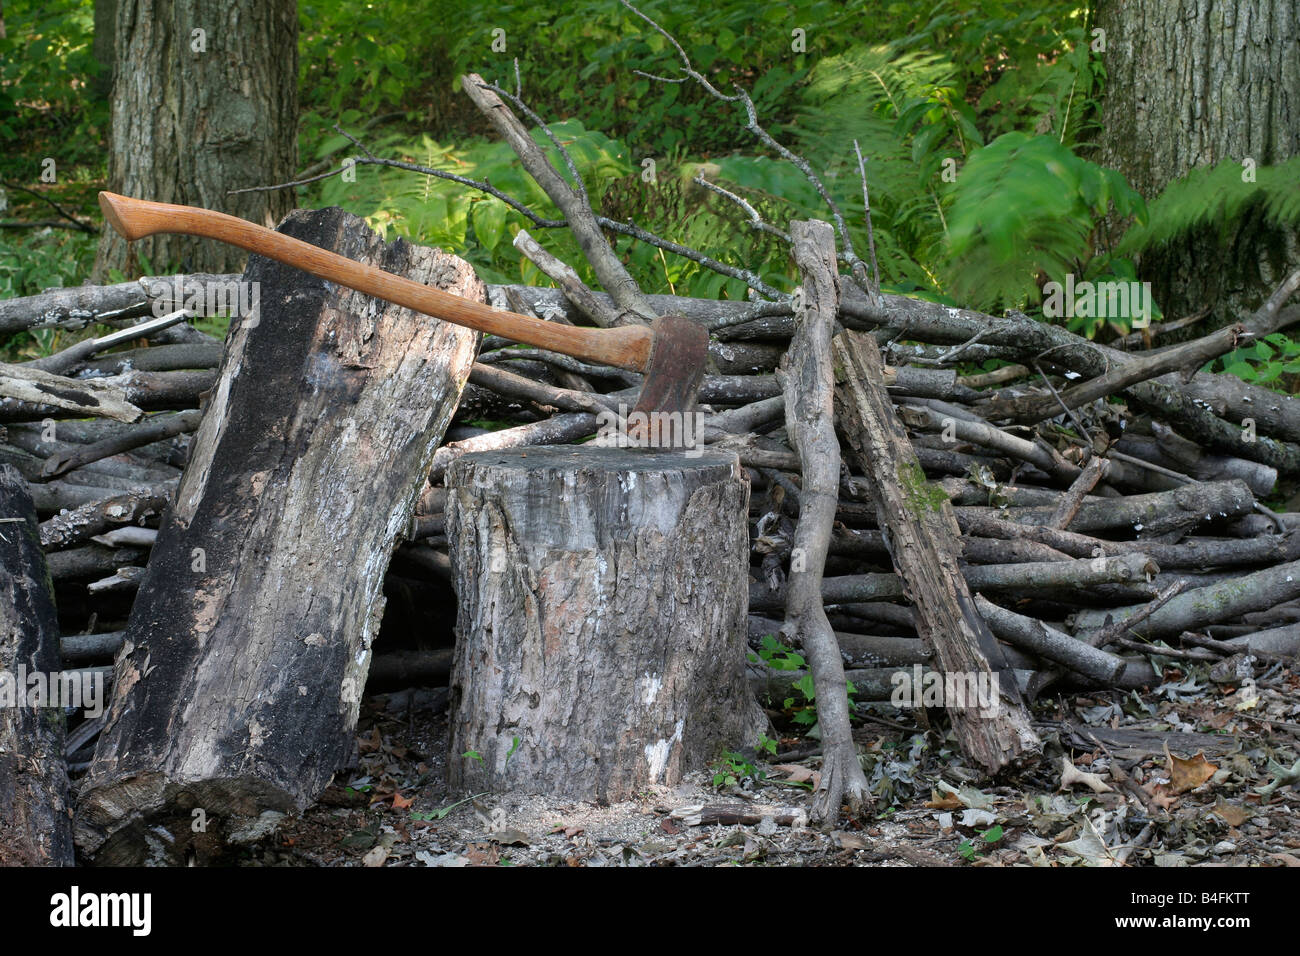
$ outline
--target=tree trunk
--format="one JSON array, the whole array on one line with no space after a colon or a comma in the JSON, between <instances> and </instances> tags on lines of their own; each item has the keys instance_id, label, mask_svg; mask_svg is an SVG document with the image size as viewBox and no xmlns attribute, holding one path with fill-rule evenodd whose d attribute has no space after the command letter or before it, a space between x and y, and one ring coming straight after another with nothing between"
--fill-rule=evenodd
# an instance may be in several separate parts
<instances>
[{"instance_id":1,"label":"tree trunk","mask_svg":"<svg viewBox=\"0 0 1300 956\"><path fill-rule=\"evenodd\" d=\"M73 859L72 827L68 812L70 793L64 754L64 712L49 696L34 701L28 678L49 682L60 673L59 632L51 583L39 542L35 509L21 475L10 466L0 464L0 866L72 865Z\"/></svg>"},{"instance_id":2,"label":"tree trunk","mask_svg":"<svg viewBox=\"0 0 1300 956\"><path fill-rule=\"evenodd\" d=\"M1108 75L1104 104L1100 162L1121 171L1145 198L1152 200L1167 184L1195 167L1251 159L1258 166L1279 164L1300 153L1300 0L1242 0L1233 4L1209 0L1102 0L1097 7L1097 25L1106 31L1104 62ZM1141 275L1152 280L1155 295L1167 318L1176 318L1210 305L1220 325L1247 317L1285 276L1300 266L1300 245L1294 231L1267 226L1258 214L1247 213L1222 237L1214 227L1198 230L1164 248L1144 253Z\"/></svg>"},{"instance_id":3,"label":"tree trunk","mask_svg":"<svg viewBox=\"0 0 1300 956\"><path fill-rule=\"evenodd\" d=\"M745 678L748 485L733 454L652 453L585 446L520 449L463 456L450 467L447 529L460 614L452 680L449 784L472 791L512 790L602 801L628 799L649 784L675 785L685 772L704 768L724 751L753 745L765 721Z\"/></svg>"},{"instance_id":4,"label":"tree trunk","mask_svg":"<svg viewBox=\"0 0 1300 956\"><path fill-rule=\"evenodd\" d=\"M111 94L113 77L115 66L115 24L117 12L117 0L94 0L94 16L92 54L100 69L92 85L96 98L106 98Z\"/></svg>"},{"instance_id":5,"label":"tree trunk","mask_svg":"<svg viewBox=\"0 0 1300 956\"><path fill-rule=\"evenodd\" d=\"M227 190L288 181L297 170L297 15L294 0L119 0L116 22L116 80L113 92L109 190L129 196L216 209L272 228L295 205L292 189L227 196ZM144 254L157 272L169 264L183 263L186 271L238 272L247 253L216 241L177 235L160 235L140 240L128 256L127 244L111 229L103 230L94 271L98 282L114 267L131 275L140 271L136 256Z\"/></svg>"},{"instance_id":6,"label":"tree trunk","mask_svg":"<svg viewBox=\"0 0 1300 956\"><path fill-rule=\"evenodd\" d=\"M113 702L79 801L77 842L100 863L140 862L154 848L166 861L219 854L222 845L258 835L281 814L310 806L351 752L360 697L383 607L382 582L396 538L407 527L433 453L453 412L476 351L478 334L377 300L255 256L245 278L261 284L263 322L234 322L223 361L176 497L163 520L116 665ZM359 219L336 208L290 216L282 231L367 263L481 302L486 291L467 264L436 250L379 240Z\"/></svg>"}]
</instances>

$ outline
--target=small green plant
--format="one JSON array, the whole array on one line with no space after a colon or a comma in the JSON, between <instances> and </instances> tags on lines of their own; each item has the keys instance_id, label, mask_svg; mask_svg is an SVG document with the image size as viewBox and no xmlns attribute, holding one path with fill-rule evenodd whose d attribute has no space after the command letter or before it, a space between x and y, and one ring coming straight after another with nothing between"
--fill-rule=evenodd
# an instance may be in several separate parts
<instances>
[{"instance_id":1,"label":"small green plant","mask_svg":"<svg viewBox=\"0 0 1300 956\"><path fill-rule=\"evenodd\" d=\"M1220 370L1236 376L1249 383L1265 386L1288 393L1294 390L1293 386L1300 375L1300 343L1281 332L1275 332L1204 366L1206 371Z\"/></svg>"},{"instance_id":2,"label":"small green plant","mask_svg":"<svg viewBox=\"0 0 1300 956\"><path fill-rule=\"evenodd\" d=\"M792 696L784 699L782 706L785 711L793 711L792 721L798 725L813 728L817 722L817 712L815 704L816 693L812 673L808 670L791 687L798 692L799 697ZM765 635L761 640L758 655L752 653L748 656L753 663L761 660L774 670L794 671L806 668L806 659L792 649L779 642L774 635ZM851 711L856 690L852 682L847 683L847 692ZM769 741L772 745L771 753L775 753L775 741Z\"/></svg>"},{"instance_id":3,"label":"small green plant","mask_svg":"<svg viewBox=\"0 0 1300 956\"><path fill-rule=\"evenodd\" d=\"M757 746L757 750L762 753L766 753L775 757L778 749L778 741L768 737L764 734L760 734L759 740Z\"/></svg>"},{"instance_id":4,"label":"small green plant","mask_svg":"<svg viewBox=\"0 0 1300 956\"><path fill-rule=\"evenodd\" d=\"M410 816L413 821L422 822L432 822L442 820L454 810L468 802L487 795L487 792L472 795L438 810L422 813L411 811Z\"/></svg>"},{"instance_id":5,"label":"small green plant","mask_svg":"<svg viewBox=\"0 0 1300 956\"><path fill-rule=\"evenodd\" d=\"M480 752L470 749L462 754L463 758L474 760L483 763L484 759Z\"/></svg>"},{"instance_id":6,"label":"small green plant","mask_svg":"<svg viewBox=\"0 0 1300 956\"><path fill-rule=\"evenodd\" d=\"M734 751L727 751L714 764L713 786L718 789L739 785L740 781L748 777L758 780L764 780L767 775L745 759L744 755Z\"/></svg>"},{"instance_id":7,"label":"small green plant","mask_svg":"<svg viewBox=\"0 0 1300 956\"><path fill-rule=\"evenodd\" d=\"M958 853L969 862L973 862L991 849L993 845L1000 841L1004 835L1004 828L1000 825L995 825L987 830L978 832L976 838L963 840L958 849Z\"/></svg>"},{"instance_id":8,"label":"small green plant","mask_svg":"<svg viewBox=\"0 0 1300 956\"><path fill-rule=\"evenodd\" d=\"M511 757L517 752L521 744L521 738L515 735L512 739L512 744L505 757L505 763L507 766Z\"/></svg>"},{"instance_id":9,"label":"small green plant","mask_svg":"<svg viewBox=\"0 0 1300 956\"><path fill-rule=\"evenodd\" d=\"M749 657L751 661L756 662L760 659L773 669L789 671L800 670L806 666L805 658L778 641L774 635L769 634L762 638L757 656L751 653Z\"/></svg>"}]
</instances>

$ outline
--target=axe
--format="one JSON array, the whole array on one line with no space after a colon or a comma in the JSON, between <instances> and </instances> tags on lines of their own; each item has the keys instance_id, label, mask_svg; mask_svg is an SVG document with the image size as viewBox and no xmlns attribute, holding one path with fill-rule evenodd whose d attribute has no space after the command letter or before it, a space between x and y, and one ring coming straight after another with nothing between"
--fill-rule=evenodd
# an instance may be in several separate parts
<instances>
[{"instance_id":1,"label":"axe","mask_svg":"<svg viewBox=\"0 0 1300 956\"><path fill-rule=\"evenodd\" d=\"M684 413L693 407L705 367L709 340L708 331L685 317L667 314L652 321L651 325L598 329L565 326L487 306L343 257L311 244L223 213L194 207L139 200L104 191L99 193L99 203L109 225L128 242L158 233L179 233L214 239L303 270L318 277L445 321L593 362L644 373L645 377L633 413Z\"/></svg>"}]
</instances>

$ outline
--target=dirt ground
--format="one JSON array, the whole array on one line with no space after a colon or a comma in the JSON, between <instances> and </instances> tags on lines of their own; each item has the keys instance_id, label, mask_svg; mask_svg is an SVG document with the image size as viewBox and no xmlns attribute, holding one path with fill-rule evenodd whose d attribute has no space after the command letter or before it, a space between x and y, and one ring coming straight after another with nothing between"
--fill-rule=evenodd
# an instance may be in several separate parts
<instances>
[{"instance_id":1,"label":"dirt ground","mask_svg":"<svg viewBox=\"0 0 1300 956\"><path fill-rule=\"evenodd\" d=\"M1221 681L1167 667L1165 683L1143 695L1112 693L1063 695L1035 704L1035 727L1045 742L1045 757L1028 770L991 781L964 764L942 716L860 708L856 733L876 799L870 813L823 830L806 825L820 762L814 739L782 737L779 756L737 755L672 787L651 787L632 800L606 806L511 793L471 797L446 791L446 689L405 691L367 698L358 736L357 766L333 785L321 803L245 853L244 864L258 866L768 866L775 865L1102 866L1300 865L1300 675L1276 664L1255 681Z\"/></svg>"}]
</instances>

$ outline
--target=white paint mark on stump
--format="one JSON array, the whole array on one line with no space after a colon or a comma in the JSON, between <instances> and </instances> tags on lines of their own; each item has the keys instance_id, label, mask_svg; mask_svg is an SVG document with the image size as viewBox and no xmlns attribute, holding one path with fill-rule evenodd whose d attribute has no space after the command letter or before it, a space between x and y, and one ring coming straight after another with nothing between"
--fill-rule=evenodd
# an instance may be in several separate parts
<instances>
[{"instance_id":1,"label":"white paint mark on stump","mask_svg":"<svg viewBox=\"0 0 1300 956\"><path fill-rule=\"evenodd\" d=\"M649 768L650 781L657 781L661 778L674 745L681 741L684 724L684 719L678 719L672 737L666 740L662 739L651 745L645 746L645 753Z\"/></svg>"},{"instance_id":2,"label":"white paint mark on stump","mask_svg":"<svg viewBox=\"0 0 1300 956\"><path fill-rule=\"evenodd\" d=\"M663 685L662 677L646 673L638 680L641 700L647 706L652 705Z\"/></svg>"}]
</instances>

